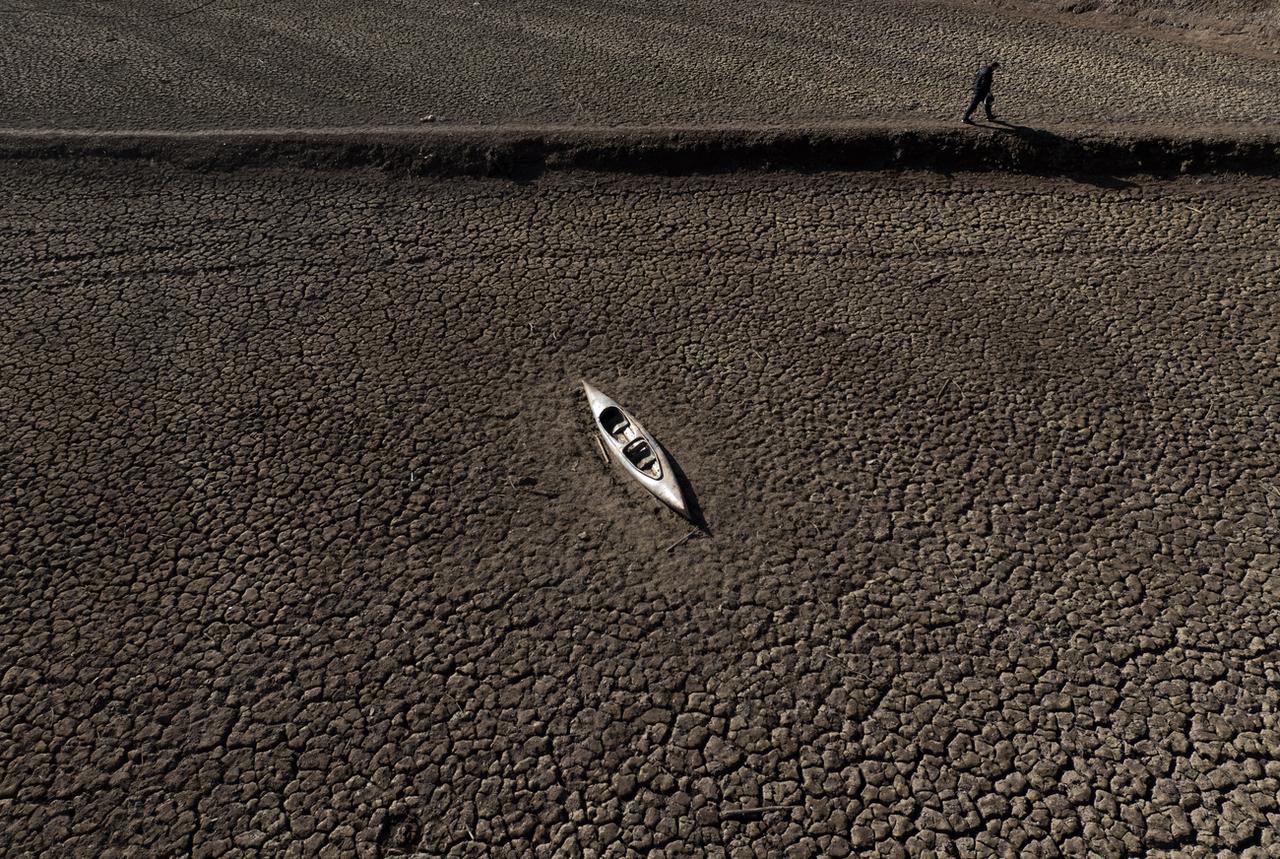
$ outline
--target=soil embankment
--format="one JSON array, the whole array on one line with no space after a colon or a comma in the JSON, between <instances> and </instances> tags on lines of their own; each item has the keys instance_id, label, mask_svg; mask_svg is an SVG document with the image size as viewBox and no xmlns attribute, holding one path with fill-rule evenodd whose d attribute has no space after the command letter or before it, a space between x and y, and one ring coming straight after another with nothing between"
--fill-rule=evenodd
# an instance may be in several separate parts
<instances>
[{"instance_id":1,"label":"soil embankment","mask_svg":"<svg viewBox=\"0 0 1280 859\"><path fill-rule=\"evenodd\" d=\"M285 167L320 169L376 168L398 175L480 175L526 179L549 171L580 170L667 174L721 173L739 170L865 170L1000 171L1041 175L1167 175L1227 172L1270 176L1280 174L1280 134L1255 131L1107 133L1083 130L1060 131L1000 123L978 127L835 125L809 127L595 128L536 127L512 128L298 130L245 130L218 132L0 132L0 159L100 159L160 162L201 170Z\"/></svg>"}]
</instances>

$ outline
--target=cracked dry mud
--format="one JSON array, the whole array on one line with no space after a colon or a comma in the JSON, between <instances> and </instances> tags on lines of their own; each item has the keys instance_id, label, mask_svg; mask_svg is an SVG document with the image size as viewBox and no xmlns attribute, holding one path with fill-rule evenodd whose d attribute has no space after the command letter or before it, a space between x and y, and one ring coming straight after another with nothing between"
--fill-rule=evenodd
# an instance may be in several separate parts
<instances>
[{"instance_id":1,"label":"cracked dry mud","mask_svg":"<svg viewBox=\"0 0 1280 859\"><path fill-rule=\"evenodd\" d=\"M1177 127L1280 123L1280 63L1135 34L1070 26L1074 19L995 11L977 4L913 0L867 0L855 3L629 0L585 3L561 0L444 0L435 4L391 0L215 0L48 0L40 9L29 0L12 0L0 8L5 35L0 51L0 125L25 127L198 128L415 123L425 114L446 116L451 123L539 122L652 124L725 122L804 123L851 118L957 120L967 103L973 72L994 54L1005 62L996 90L999 111L1024 123L1084 123L1105 127L1164 124Z\"/></svg>"},{"instance_id":2,"label":"cracked dry mud","mask_svg":"<svg viewBox=\"0 0 1280 859\"><path fill-rule=\"evenodd\" d=\"M0 822L9 856L421 856L1276 855L1280 850L1280 575L1277 571L1280 182L1151 180L1124 189L997 176L779 175L662 179L557 174L534 183L390 181L376 174L186 174L170 168L8 163L0 255L0 440ZM713 533L666 551L688 527L597 461L577 380L585 375L641 417L690 474Z\"/></svg>"}]
</instances>

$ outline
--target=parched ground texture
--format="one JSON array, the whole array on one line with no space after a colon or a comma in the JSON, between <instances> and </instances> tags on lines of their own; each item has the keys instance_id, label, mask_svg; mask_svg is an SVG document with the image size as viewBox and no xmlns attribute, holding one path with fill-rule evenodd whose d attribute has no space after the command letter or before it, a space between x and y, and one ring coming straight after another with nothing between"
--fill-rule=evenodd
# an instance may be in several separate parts
<instances>
[{"instance_id":1,"label":"parched ground texture","mask_svg":"<svg viewBox=\"0 0 1280 859\"><path fill-rule=\"evenodd\" d=\"M1280 0L995 0L996 4L1026 13L1028 6L1052 9L1082 18L1095 25L1114 26L1128 18L1154 31L1162 29L1180 31L1180 40L1218 46L1251 49L1264 56L1280 54Z\"/></svg>"},{"instance_id":2,"label":"parched ground texture","mask_svg":"<svg viewBox=\"0 0 1280 859\"><path fill-rule=\"evenodd\" d=\"M0 127L196 128L406 124L430 114L461 124L526 122L655 124L733 122L790 123L865 118L957 121L977 67L997 54L1005 64L996 89L1001 112L1024 124L1208 126L1280 124L1280 62L1229 54L1140 33L1082 28L1034 16L1052 3L1026 4L1005 13L978 4L914 0L761 3L742 0L621 0L582 2L558 0L213 0L0 0ZM1258 49L1280 45L1258 39Z\"/></svg>"},{"instance_id":3,"label":"parched ground texture","mask_svg":"<svg viewBox=\"0 0 1280 859\"><path fill-rule=\"evenodd\" d=\"M551 175L535 183L394 181L375 174L186 174L171 168L9 162L0 177L9 196L0 226L0 565L0 823L8 856L958 855L1275 856L1280 850L1280 575L1277 571L1280 182L1185 179L1114 187L1009 177L837 174L670 178ZM705 510L711 534L680 543L688 527L598 461L577 380L584 376L634 410L684 466Z\"/></svg>"}]
</instances>

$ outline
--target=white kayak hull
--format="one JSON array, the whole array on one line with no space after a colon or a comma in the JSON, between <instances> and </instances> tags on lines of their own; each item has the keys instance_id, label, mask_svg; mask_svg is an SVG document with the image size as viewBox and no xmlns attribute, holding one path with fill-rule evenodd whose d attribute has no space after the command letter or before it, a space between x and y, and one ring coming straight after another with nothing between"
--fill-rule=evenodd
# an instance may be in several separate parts
<instances>
[{"instance_id":1,"label":"white kayak hull","mask_svg":"<svg viewBox=\"0 0 1280 859\"><path fill-rule=\"evenodd\" d=\"M597 432L607 453L635 481L669 507L687 519L692 519L687 503L665 451L632 415L609 397L583 380L582 384Z\"/></svg>"}]
</instances>

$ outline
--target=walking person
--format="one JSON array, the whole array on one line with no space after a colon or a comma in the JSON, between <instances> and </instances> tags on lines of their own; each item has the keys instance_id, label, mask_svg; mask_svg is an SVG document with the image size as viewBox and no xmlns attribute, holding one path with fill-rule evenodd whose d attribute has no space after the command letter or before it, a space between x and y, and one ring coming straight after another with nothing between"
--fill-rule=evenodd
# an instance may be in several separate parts
<instances>
[{"instance_id":1,"label":"walking person","mask_svg":"<svg viewBox=\"0 0 1280 859\"><path fill-rule=\"evenodd\" d=\"M992 110L994 99L992 92L994 72L1001 66L997 60L979 68L974 80L972 101L964 114L963 122L972 123L971 117L980 103L984 106L987 120L994 120L995 116Z\"/></svg>"}]
</instances>

